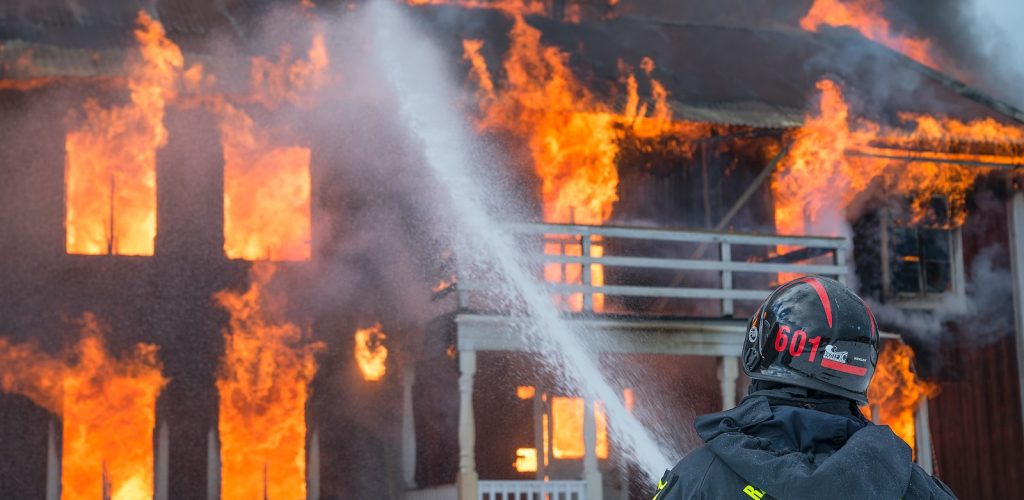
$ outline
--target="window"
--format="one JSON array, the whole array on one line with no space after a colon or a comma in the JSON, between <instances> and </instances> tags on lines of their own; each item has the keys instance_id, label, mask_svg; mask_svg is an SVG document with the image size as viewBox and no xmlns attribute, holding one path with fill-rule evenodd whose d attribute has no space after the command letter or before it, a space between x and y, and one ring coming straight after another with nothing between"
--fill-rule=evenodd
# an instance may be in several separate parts
<instances>
[{"instance_id":1,"label":"window","mask_svg":"<svg viewBox=\"0 0 1024 500\"><path fill-rule=\"evenodd\" d=\"M961 230L957 228L946 228L929 225L902 225L883 220L877 257L880 261L881 290L885 300L901 307L932 309L939 307L943 302L942 298L951 295L962 296L965 292L965 278ZM862 260L858 260L858 267L865 264Z\"/></svg>"},{"instance_id":2,"label":"window","mask_svg":"<svg viewBox=\"0 0 1024 500\"><path fill-rule=\"evenodd\" d=\"M898 296L925 296L931 294L941 294L953 291L953 245L954 231L939 229L915 227L893 227L890 231L890 251L889 258L891 294Z\"/></svg>"}]
</instances>

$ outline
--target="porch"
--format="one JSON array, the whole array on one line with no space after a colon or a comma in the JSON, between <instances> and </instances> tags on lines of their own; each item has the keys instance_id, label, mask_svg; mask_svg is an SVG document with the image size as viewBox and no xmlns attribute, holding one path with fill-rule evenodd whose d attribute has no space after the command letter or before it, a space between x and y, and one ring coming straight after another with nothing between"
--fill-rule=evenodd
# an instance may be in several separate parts
<instances>
[{"instance_id":1,"label":"porch","mask_svg":"<svg viewBox=\"0 0 1024 500\"><path fill-rule=\"evenodd\" d=\"M543 269L547 288L565 308L565 317L588 334L579 341L594 353L648 354L715 357L722 409L734 406L738 399L739 358L747 317L754 306L766 297L780 274L819 274L845 281L848 242L845 238L789 236L577 225L527 224L511 226L510 230L527 244L528 258ZM475 449L477 445L476 412L473 403L478 352L529 352L537 348L520 334L524 319L489 308L485 295L494 285L459 272L457 278L458 313L455 317L459 381L458 445L459 449L457 484L446 493L462 500L502 500L521 499L600 500L605 496L596 450L597 437L593 401L584 401L582 473L577 477L561 477L544 467L550 458L551 433L537 432L537 466L534 480L498 480L478 477ZM613 282L618 270L654 272L663 283L653 285L642 280L629 283ZM684 304L703 301L702 315L675 315L665 306L666 300ZM665 256L664 248L675 245L680 255ZM704 277L696 281L680 279L694 274ZM417 493L407 498L431 498Z\"/></svg>"}]
</instances>

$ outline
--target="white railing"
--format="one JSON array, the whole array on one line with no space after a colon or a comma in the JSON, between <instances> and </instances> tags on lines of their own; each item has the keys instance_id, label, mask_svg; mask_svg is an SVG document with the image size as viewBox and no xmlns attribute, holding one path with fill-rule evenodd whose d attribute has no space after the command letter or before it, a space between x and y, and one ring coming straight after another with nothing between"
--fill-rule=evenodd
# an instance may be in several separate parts
<instances>
[{"instance_id":1,"label":"white railing","mask_svg":"<svg viewBox=\"0 0 1024 500\"><path fill-rule=\"evenodd\" d=\"M551 481L529 480L508 480L504 481L482 480L478 482L478 500L586 500L585 485L582 480L555 480Z\"/></svg>"},{"instance_id":2,"label":"white railing","mask_svg":"<svg viewBox=\"0 0 1024 500\"><path fill-rule=\"evenodd\" d=\"M848 241L844 238L793 236L597 226L545 224L518 224L508 227L512 232L527 243L523 248L531 262L546 265L554 264L577 270L578 279L546 283L553 293L582 295L582 311L593 311L594 295L669 299L720 299L722 316L732 316L736 300L759 301L766 297L774 274L781 273L825 275L845 282ZM651 286L641 283L596 285L591 282L591 266L601 266L605 269L622 268L657 270L675 277L670 286ZM676 250L683 256L671 258L655 255L614 255L615 243L624 241L658 243L650 248L661 249L671 246L687 246L686 250ZM488 285L487 278L469 276L461 270L457 279L461 305L467 308L472 292L485 292L493 287ZM714 286L688 286L684 284L685 271L719 274ZM741 288L734 278L740 273L759 273L764 277L756 287ZM743 261L733 259L734 250L740 246L755 247ZM779 254L775 250L788 247L786 252Z\"/></svg>"}]
</instances>

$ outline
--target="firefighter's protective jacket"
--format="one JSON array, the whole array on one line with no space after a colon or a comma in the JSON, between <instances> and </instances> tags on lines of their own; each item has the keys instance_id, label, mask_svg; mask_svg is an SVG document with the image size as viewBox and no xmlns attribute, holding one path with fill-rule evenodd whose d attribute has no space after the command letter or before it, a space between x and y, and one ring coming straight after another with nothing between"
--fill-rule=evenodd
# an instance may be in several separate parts
<instances>
[{"instance_id":1,"label":"firefighter's protective jacket","mask_svg":"<svg viewBox=\"0 0 1024 500\"><path fill-rule=\"evenodd\" d=\"M832 499L947 499L956 497L945 485L912 462L910 448L886 426L873 425L865 419L850 401L817 394L809 395L805 389L786 387L753 392L734 409L698 417L694 425L705 445L686 456L659 481L655 500L712 499L769 500Z\"/></svg>"}]
</instances>

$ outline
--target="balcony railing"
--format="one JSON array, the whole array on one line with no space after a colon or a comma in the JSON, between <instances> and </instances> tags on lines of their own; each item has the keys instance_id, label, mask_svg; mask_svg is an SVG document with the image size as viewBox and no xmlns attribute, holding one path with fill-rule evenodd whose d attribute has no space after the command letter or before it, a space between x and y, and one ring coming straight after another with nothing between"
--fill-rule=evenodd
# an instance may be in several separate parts
<instances>
[{"instance_id":1,"label":"balcony railing","mask_svg":"<svg viewBox=\"0 0 1024 500\"><path fill-rule=\"evenodd\" d=\"M520 242L529 261L550 274L552 267L561 269L559 278L546 277L548 289L554 294L577 297L575 311L595 311L595 297L639 297L664 300L700 299L720 301L722 316L733 316L736 301L761 301L781 275L819 274L845 281L848 241L844 238L691 231L603 226L540 224L517 224L509 227ZM494 286L487 278L460 272L457 280L461 306L468 307L473 296L485 293ZM606 275L622 270L656 273L660 280L670 282L653 284L635 280L627 283L593 283L594 268ZM686 277L696 274L702 277L696 285Z\"/></svg>"},{"instance_id":2,"label":"balcony railing","mask_svg":"<svg viewBox=\"0 0 1024 500\"><path fill-rule=\"evenodd\" d=\"M551 481L529 480L510 480L504 481L482 480L478 482L478 500L586 500L585 482L577 480L557 480Z\"/></svg>"}]
</instances>

